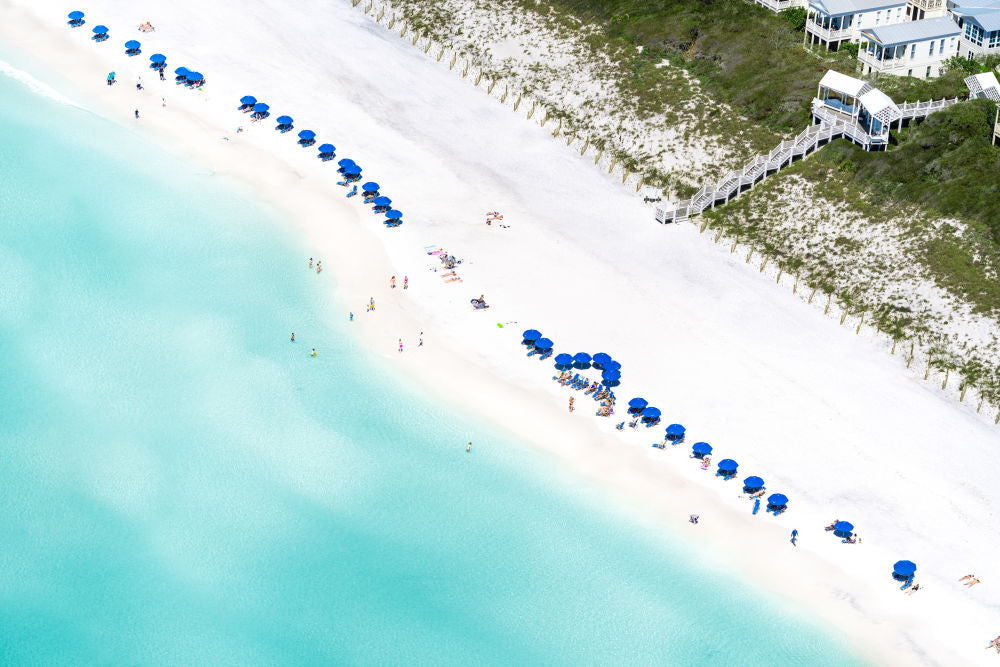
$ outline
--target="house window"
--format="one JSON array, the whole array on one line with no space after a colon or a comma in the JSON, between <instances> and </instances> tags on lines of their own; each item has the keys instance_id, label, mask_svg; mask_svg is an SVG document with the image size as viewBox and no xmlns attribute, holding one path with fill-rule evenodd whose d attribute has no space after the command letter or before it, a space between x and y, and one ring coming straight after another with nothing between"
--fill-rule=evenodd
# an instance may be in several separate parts
<instances>
[{"instance_id":1,"label":"house window","mask_svg":"<svg viewBox=\"0 0 1000 667\"><path fill-rule=\"evenodd\" d=\"M908 76L912 77L913 70L911 69L909 69L907 73L907 77Z\"/></svg>"},{"instance_id":2,"label":"house window","mask_svg":"<svg viewBox=\"0 0 1000 667\"><path fill-rule=\"evenodd\" d=\"M928 66L926 70L925 78L930 78L931 72L931 66Z\"/></svg>"},{"instance_id":3,"label":"house window","mask_svg":"<svg viewBox=\"0 0 1000 667\"><path fill-rule=\"evenodd\" d=\"M990 33L989 44L989 48L995 48L1000 42L1000 31L992 31Z\"/></svg>"},{"instance_id":4,"label":"house window","mask_svg":"<svg viewBox=\"0 0 1000 667\"><path fill-rule=\"evenodd\" d=\"M915 43L911 45L910 50L910 59L913 59L915 56L916 45Z\"/></svg>"},{"instance_id":5,"label":"house window","mask_svg":"<svg viewBox=\"0 0 1000 667\"><path fill-rule=\"evenodd\" d=\"M939 52L940 54L944 54L944 50L945 40L941 38L939 45Z\"/></svg>"},{"instance_id":6,"label":"house window","mask_svg":"<svg viewBox=\"0 0 1000 667\"><path fill-rule=\"evenodd\" d=\"M881 15L881 11L877 11L875 15L875 25L879 25Z\"/></svg>"},{"instance_id":7,"label":"house window","mask_svg":"<svg viewBox=\"0 0 1000 667\"><path fill-rule=\"evenodd\" d=\"M929 56L933 56L934 54L934 43L932 40L929 44Z\"/></svg>"}]
</instances>

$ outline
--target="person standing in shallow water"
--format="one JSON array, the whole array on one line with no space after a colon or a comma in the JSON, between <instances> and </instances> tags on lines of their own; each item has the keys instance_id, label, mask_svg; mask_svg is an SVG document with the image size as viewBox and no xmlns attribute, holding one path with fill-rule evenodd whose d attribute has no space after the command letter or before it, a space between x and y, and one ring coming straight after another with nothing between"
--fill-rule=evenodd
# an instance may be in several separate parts
<instances>
[{"instance_id":1,"label":"person standing in shallow water","mask_svg":"<svg viewBox=\"0 0 1000 667\"><path fill-rule=\"evenodd\" d=\"M467 450L466 448L467 453L470 453L471 451L472 444L471 441L470 441L467 446Z\"/></svg>"}]
</instances>

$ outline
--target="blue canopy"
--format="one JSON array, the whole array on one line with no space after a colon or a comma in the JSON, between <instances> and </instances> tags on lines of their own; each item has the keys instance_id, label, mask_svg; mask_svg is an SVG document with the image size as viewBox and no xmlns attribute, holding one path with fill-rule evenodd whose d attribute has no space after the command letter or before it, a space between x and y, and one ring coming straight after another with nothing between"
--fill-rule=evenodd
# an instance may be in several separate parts
<instances>
[{"instance_id":1,"label":"blue canopy","mask_svg":"<svg viewBox=\"0 0 1000 667\"><path fill-rule=\"evenodd\" d=\"M367 182L362 185L362 192L377 192L380 188L379 184L375 182Z\"/></svg>"},{"instance_id":2,"label":"blue canopy","mask_svg":"<svg viewBox=\"0 0 1000 667\"><path fill-rule=\"evenodd\" d=\"M541 338L543 336L538 330L530 329L523 332L522 337L525 340L531 341L535 341Z\"/></svg>"},{"instance_id":3,"label":"blue canopy","mask_svg":"<svg viewBox=\"0 0 1000 667\"><path fill-rule=\"evenodd\" d=\"M612 382L620 380L621 374L620 372L615 370L616 371L604 371L602 374L602 379L607 381Z\"/></svg>"},{"instance_id":4,"label":"blue canopy","mask_svg":"<svg viewBox=\"0 0 1000 667\"><path fill-rule=\"evenodd\" d=\"M269 111L269 106L265 103L260 102L253 106L253 112L263 113Z\"/></svg>"},{"instance_id":5,"label":"blue canopy","mask_svg":"<svg viewBox=\"0 0 1000 667\"><path fill-rule=\"evenodd\" d=\"M329 143L320 145L318 149L319 153L324 154L330 154L335 153L335 146Z\"/></svg>"},{"instance_id":6,"label":"blue canopy","mask_svg":"<svg viewBox=\"0 0 1000 667\"><path fill-rule=\"evenodd\" d=\"M93 33L98 34L104 34L109 32L109 30L106 26L100 25L93 27Z\"/></svg>"},{"instance_id":7,"label":"blue canopy","mask_svg":"<svg viewBox=\"0 0 1000 667\"><path fill-rule=\"evenodd\" d=\"M658 408L652 407L646 407L642 412L642 417L645 419L655 419L660 417L661 412Z\"/></svg>"},{"instance_id":8,"label":"blue canopy","mask_svg":"<svg viewBox=\"0 0 1000 667\"><path fill-rule=\"evenodd\" d=\"M203 80L203 75L199 72L189 72L185 78L190 82L194 82Z\"/></svg>"},{"instance_id":9,"label":"blue canopy","mask_svg":"<svg viewBox=\"0 0 1000 667\"><path fill-rule=\"evenodd\" d=\"M312 130L303 130L298 133L299 138L307 141L315 138L315 134Z\"/></svg>"},{"instance_id":10,"label":"blue canopy","mask_svg":"<svg viewBox=\"0 0 1000 667\"><path fill-rule=\"evenodd\" d=\"M783 506L787 504L788 498L784 494L776 493L771 495L766 499L769 505L779 506Z\"/></svg>"},{"instance_id":11,"label":"blue canopy","mask_svg":"<svg viewBox=\"0 0 1000 667\"><path fill-rule=\"evenodd\" d=\"M630 400L628 404L630 408L637 409L641 409L645 408L648 404L646 400L640 397L637 397Z\"/></svg>"},{"instance_id":12,"label":"blue canopy","mask_svg":"<svg viewBox=\"0 0 1000 667\"><path fill-rule=\"evenodd\" d=\"M698 442L693 445L692 450L693 452L698 454L705 455L712 453L712 446L705 442Z\"/></svg>"},{"instance_id":13,"label":"blue canopy","mask_svg":"<svg viewBox=\"0 0 1000 667\"><path fill-rule=\"evenodd\" d=\"M893 567L894 573L900 576L907 577L912 576L915 572L917 568L914 562L906 560L902 560L895 563Z\"/></svg>"},{"instance_id":14,"label":"blue canopy","mask_svg":"<svg viewBox=\"0 0 1000 667\"><path fill-rule=\"evenodd\" d=\"M174 71L175 75L182 77L185 76L190 72L187 68L183 67L179 67Z\"/></svg>"},{"instance_id":15,"label":"blue canopy","mask_svg":"<svg viewBox=\"0 0 1000 667\"><path fill-rule=\"evenodd\" d=\"M398 210L393 209L385 213L386 218L392 220L396 220L402 217L402 212ZM551 348L551 340L549 346ZM540 339L543 340L548 340L546 339Z\"/></svg>"},{"instance_id":16,"label":"blue canopy","mask_svg":"<svg viewBox=\"0 0 1000 667\"><path fill-rule=\"evenodd\" d=\"M360 175L362 169L359 165L355 164L351 164L344 167L345 174Z\"/></svg>"},{"instance_id":17,"label":"blue canopy","mask_svg":"<svg viewBox=\"0 0 1000 667\"><path fill-rule=\"evenodd\" d=\"M666 429L666 434L669 436L673 436L678 437L684 435L685 429L682 425L678 424L670 424Z\"/></svg>"},{"instance_id":18,"label":"blue canopy","mask_svg":"<svg viewBox=\"0 0 1000 667\"><path fill-rule=\"evenodd\" d=\"M280 116L276 119L279 124L287 124L289 125L293 123L292 117L285 115Z\"/></svg>"},{"instance_id":19,"label":"blue canopy","mask_svg":"<svg viewBox=\"0 0 1000 667\"><path fill-rule=\"evenodd\" d=\"M541 349L550 349L553 347L553 343L550 339L546 338L539 338L535 343L535 347Z\"/></svg>"},{"instance_id":20,"label":"blue canopy","mask_svg":"<svg viewBox=\"0 0 1000 667\"><path fill-rule=\"evenodd\" d=\"M155 64L162 64L166 62L166 56L162 54L157 53L150 56L150 61Z\"/></svg>"},{"instance_id":21,"label":"blue canopy","mask_svg":"<svg viewBox=\"0 0 1000 667\"><path fill-rule=\"evenodd\" d=\"M391 205L391 199L387 197L383 196L379 196L374 199L373 202L376 206L387 207Z\"/></svg>"},{"instance_id":22,"label":"blue canopy","mask_svg":"<svg viewBox=\"0 0 1000 667\"><path fill-rule=\"evenodd\" d=\"M240 103L244 105L252 106L256 104L257 102L256 98L252 96L245 96L240 99Z\"/></svg>"},{"instance_id":23,"label":"blue canopy","mask_svg":"<svg viewBox=\"0 0 1000 667\"><path fill-rule=\"evenodd\" d=\"M140 41L132 40L128 40L124 45L126 49L139 49L141 45Z\"/></svg>"},{"instance_id":24,"label":"blue canopy","mask_svg":"<svg viewBox=\"0 0 1000 667\"><path fill-rule=\"evenodd\" d=\"M622 365L618 362L613 360L608 362L601 364L605 370L620 370Z\"/></svg>"},{"instance_id":25,"label":"blue canopy","mask_svg":"<svg viewBox=\"0 0 1000 667\"><path fill-rule=\"evenodd\" d=\"M569 365L573 363L573 356L565 352L555 356L555 363L558 365Z\"/></svg>"},{"instance_id":26,"label":"blue canopy","mask_svg":"<svg viewBox=\"0 0 1000 667\"><path fill-rule=\"evenodd\" d=\"M353 160L346 158L345 158L338 161L338 166L345 168L348 166L353 165L355 164Z\"/></svg>"},{"instance_id":27,"label":"blue canopy","mask_svg":"<svg viewBox=\"0 0 1000 667\"><path fill-rule=\"evenodd\" d=\"M836 532L851 533L854 528L853 524L846 521L839 521L834 524L834 529Z\"/></svg>"},{"instance_id":28,"label":"blue canopy","mask_svg":"<svg viewBox=\"0 0 1000 667\"><path fill-rule=\"evenodd\" d=\"M581 352L574 355L574 362L580 364L587 364L591 362L591 357L588 353Z\"/></svg>"},{"instance_id":29,"label":"blue canopy","mask_svg":"<svg viewBox=\"0 0 1000 667\"><path fill-rule=\"evenodd\" d=\"M611 362L612 358L607 353L599 352L601 353L593 354L592 361L594 364L601 365Z\"/></svg>"},{"instance_id":30,"label":"blue canopy","mask_svg":"<svg viewBox=\"0 0 1000 667\"><path fill-rule=\"evenodd\" d=\"M729 459L725 459L720 461L718 465L718 469L722 471L732 472L737 470L738 464L735 460Z\"/></svg>"},{"instance_id":31,"label":"blue canopy","mask_svg":"<svg viewBox=\"0 0 1000 667\"><path fill-rule=\"evenodd\" d=\"M757 476L751 476L744 479L744 486L748 488L755 489L761 489L764 485L764 480Z\"/></svg>"},{"instance_id":32,"label":"blue canopy","mask_svg":"<svg viewBox=\"0 0 1000 667\"><path fill-rule=\"evenodd\" d=\"M84 12L80 11L73 11L68 14L68 18L72 20L80 20L85 16Z\"/></svg>"}]
</instances>

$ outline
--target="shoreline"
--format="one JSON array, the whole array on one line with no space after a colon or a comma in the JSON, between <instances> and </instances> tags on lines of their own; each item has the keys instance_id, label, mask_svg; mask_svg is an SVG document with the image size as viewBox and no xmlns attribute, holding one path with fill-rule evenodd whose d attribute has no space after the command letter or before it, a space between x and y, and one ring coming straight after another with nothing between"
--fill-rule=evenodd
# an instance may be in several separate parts
<instances>
[{"instance_id":1,"label":"shoreline","mask_svg":"<svg viewBox=\"0 0 1000 667\"><path fill-rule=\"evenodd\" d=\"M302 245L322 248L324 264L336 279L335 299L339 304L364 303L373 295L379 304L376 318L356 312L357 338L383 364L395 363L416 386L429 389L461 412L473 412L570 466L573 474L601 487L605 494L642 517L644 523L687 531L686 518L694 506L703 519L691 541L749 581L815 612L818 617L842 627L864 643L867 656L886 664L897 662L910 640L900 626L915 619L893 616L906 613L895 588L877 589L861 578L863 591L857 594L857 571L865 564L852 558L846 571L813 550L800 549L796 563L769 564L767 558L735 558L727 553L737 539L747 552L765 554L785 547L786 523L750 526L750 514L732 511L743 501L725 497L699 481L698 472L660 463L648 446L624 445L612 437L611 422L594 426L561 411L552 396L566 394L531 381L520 383L497 370L490 360L455 344L446 324L425 317L426 309L441 308L441 298L416 297L423 258L416 254L417 234L408 232L389 238L380 236L380 225L366 228L353 201L335 202L328 164L325 178L318 175L318 162L311 170L301 156L295 164L283 158L296 150L272 151L278 137L248 137L226 142L211 137L227 130L192 111L202 99L192 94L179 102L171 98L166 111L143 113L140 131L154 136L173 153L178 153L249 189L275 210L282 211L305 237ZM9 21L0 30L6 42L29 53L50 69L59 61L58 53L73 53L72 66L62 68L90 78L100 77L104 62L97 55L83 54L59 33L64 25ZM125 126L112 110L128 92L125 76L117 87L97 93L74 87L74 97L96 103L99 115ZM408 352L393 362L392 342L403 331L428 331L420 357ZM387 286L387 276L408 269L411 283L406 300ZM42 59L22 43L44 32L53 39ZM434 379L442 377L461 377L463 391L446 391ZM487 340L507 345L511 338L506 328ZM400 261L402 242L413 257ZM470 280L469 292L485 291ZM525 321L512 327L517 331L532 325ZM887 642L880 632L891 632L895 639ZM512 356L522 349L516 346L505 351ZM945 656L945 646L936 646L936 654ZM868 607L867 614L857 613L855 606ZM884 614L881 625L867 626ZM365 164L364 153L351 156ZM329 221L337 223L336 238Z\"/></svg>"}]
</instances>

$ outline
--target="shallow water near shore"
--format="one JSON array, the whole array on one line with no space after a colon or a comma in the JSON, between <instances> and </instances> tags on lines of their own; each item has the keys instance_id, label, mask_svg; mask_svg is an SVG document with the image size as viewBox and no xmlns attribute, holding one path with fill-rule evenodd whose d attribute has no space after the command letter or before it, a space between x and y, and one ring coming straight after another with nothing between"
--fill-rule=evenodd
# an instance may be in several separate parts
<instances>
[{"instance_id":1,"label":"shallow water near shore","mask_svg":"<svg viewBox=\"0 0 1000 667\"><path fill-rule=\"evenodd\" d=\"M392 377L353 340L346 316L332 327L325 314L336 308L331 277L306 270L304 248L275 214L199 167L178 161L128 131L0 75L0 429L0 656L6 664L49 662L210 663L480 663L857 664L835 640L762 592L698 564L698 554L672 536L655 534L523 444L442 409Z\"/></svg>"}]
</instances>

